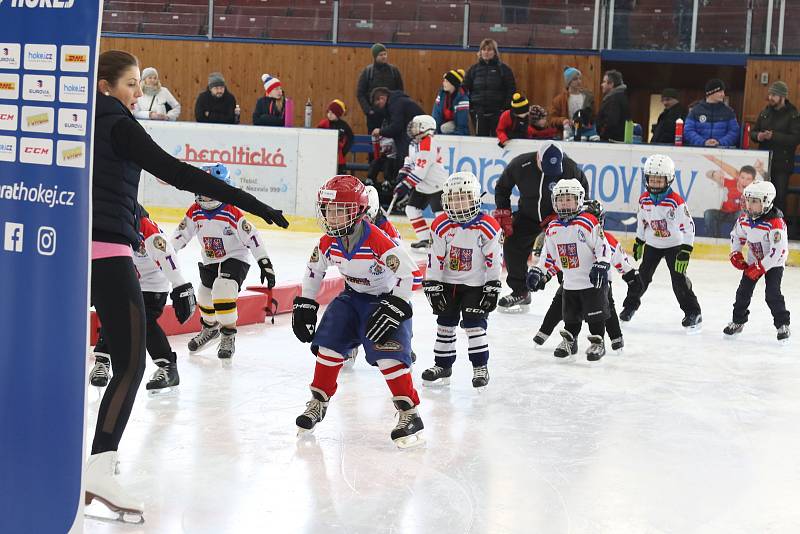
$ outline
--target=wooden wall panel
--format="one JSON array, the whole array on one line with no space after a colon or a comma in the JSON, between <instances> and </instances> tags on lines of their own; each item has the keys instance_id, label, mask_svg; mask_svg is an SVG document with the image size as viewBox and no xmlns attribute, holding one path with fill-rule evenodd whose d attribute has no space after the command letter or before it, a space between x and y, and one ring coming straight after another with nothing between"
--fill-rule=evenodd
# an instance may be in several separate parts
<instances>
[{"instance_id":1,"label":"wooden wall panel","mask_svg":"<svg viewBox=\"0 0 800 534\"><path fill-rule=\"evenodd\" d=\"M332 98L342 98L348 107L346 118L356 133L365 133L365 121L355 98L356 84L361 71L372 60L369 47L344 47L190 41L143 39L102 38L101 50L122 49L138 55L142 68L154 65L159 71L163 84L169 88L182 104L181 120L194 120L194 102L198 94L205 89L208 74L213 71L221 71L241 106L243 124L250 124L255 103L263 93L260 75L266 72L280 78L288 95L295 100L295 125L302 125L304 102L310 97L314 105L314 124L322 119L326 105ZM500 56L514 70L518 87L523 89L531 102L547 106L552 98L563 86L562 70L566 66L575 66L583 72L585 85L598 94L601 74L599 55L569 55L505 53ZM431 110L443 74L454 67L466 69L477 60L475 51L451 51L404 49L389 49L389 60L402 71L407 93L418 101L424 110Z\"/></svg>"}]
</instances>

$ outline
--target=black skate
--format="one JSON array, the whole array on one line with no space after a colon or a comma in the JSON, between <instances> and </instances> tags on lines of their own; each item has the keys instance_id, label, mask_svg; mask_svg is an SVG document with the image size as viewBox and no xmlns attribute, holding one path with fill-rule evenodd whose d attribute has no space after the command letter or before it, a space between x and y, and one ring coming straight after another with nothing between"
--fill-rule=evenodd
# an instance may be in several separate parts
<instances>
[{"instance_id":1,"label":"black skate","mask_svg":"<svg viewBox=\"0 0 800 534\"><path fill-rule=\"evenodd\" d=\"M531 298L530 293L527 292L523 294L513 294L507 295L501 298L498 303L498 311L506 313L522 313L527 312L528 308L531 303Z\"/></svg>"},{"instance_id":2,"label":"black skate","mask_svg":"<svg viewBox=\"0 0 800 534\"><path fill-rule=\"evenodd\" d=\"M541 331L538 331L536 335L534 336L533 340L536 345L540 346L544 344L549 337L549 334L547 334Z\"/></svg>"},{"instance_id":3,"label":"black skate","mask_svg":"<svg viewBox=\"0 0 800 534\"><path fill-rule=\"evenodd\" d=\"M410 247L420 252L424 252L431 247L432 243L431 239L424 239L410 244Z\"/></svg>"},{"instance_id":4,"label":"black skate","mask_svg":"<svg viewBox=\"0 0 800 534\"><path fill-rule=\"evenodd\" d=\"M790 336L790 330L789 325L783 325L777 328L777 340L782 344L788 344Z\"/></svg>"},{"instance_id":5,"label":"black skate","mask_svg":"<svg viewBox=\"0 0 800 534\"><path fill-rule=\"evenodd\" d=\"M483 389L488 385L489 380L489 376L488 369L486 365L480 366L473 367L473 373L472 384L474 388Z\"/></svg>"},{"instance_id":6,"label":"black skate","mask_svg":"<svg viewBox=\"0 0 800 534\"><path fill-rule=\"evenodd\" d=\"M681 322L682 326L686 328L687 334L699 333L702 327L702 315L699 313L690 313L685 316Z\"/></svg>"},{"instance_id":7,"label":"black skate","mask_svg":"<svg viewBox=\"0 0 800 534\"><path fill-rule=\"evenodd\" d=\"M306 409L301 416L296 417L296 424L298 428L298 436L307 433L313 432L316 425L324 419L327 409L329 398L322 390L311 387L312 399L306 403Z\"/></svg>"},{"instance_id":8,"label":"black skate","mask_svg":"<svg viewBox=\"0 0 800 534\"><path fill-rule=\"evenodd\" d=\"M636 312L636 308L623 308L622 312L619 313L619 319L624 322L629 322L632 318Z\"/></svg>"},{"instance_id":9,"label":"black skate","mask_svg":"<svg viewBox=\"0 0 800 534\"><path fill-rule=\"evenodd\" d=\"M411 349L410 354L412 364L415 364L417 359L417 357L414 351L412 350Z\"/></svg>"},{"instance_id":10,"label":"black skate","mask_svg":"<svg viewBox=\"0 0 800 534\"><path fill-rule=\"evenodd\" d=\"M593 335L589 335L587 338L591 344L586 351L587 361L598 361L605 355L606 351L604 344L604 338L601 336Z\"/></svg>"},{"instance_id":11,"label":"black skate","mask_svg":"<svg viewBox=\"0 0 800 534\"><path fill-rule=\"evenodd\" d=\"M159 367L145 386L147 390L154 394L164 392L179 385L180 381L176 363L168 362L164 363L158 362Z\"/></svg>"},{"instance_id":12,"label":"black skate","mask_svg":"<svg viewBox=\"0 0 800 534\"><path fill-rule=\"evenodd\" d=\"M398 411L399 421L391 433L391 438L399 448L404 449L421 445L424 441L421 435L424 426L415 406L409 397L401 396L397 396L392 399L395 406Z\"/></svg>"},{"instance_id":13,"label":"black skate","mask_svg":"<svg viewBox=\"0 0 800 534\"><path fill-rule=\"evenodd\" d=\"M110 377L110 357L96 353L95 356L95 363L90 373L90 382L92 386L99 387L107 387Z\"/></svg>"},{"instance_id":14,"label":"black skate","mask_svg":"<svg viewBox=\"0 0 800 534\"><path fill-rule=\"evenodd\" d=\"M235 352L235 340L236 330L234 330L223 328L217 355L219 359L230 360Z\"/></svg>"},{"instance_id":15,"label":"black skate","mask_svg":"<svg viewBox=\"0 0 800 534\"><path fill-rule=\"evenodd\" d=\"M554 356L560 358L564 358L568 356L577 354L578 348L577 342L569 331L565 330L561 330L559 333L563 339L554 351Z\"/></svg>"},{"instance_id":16,"label":"black skate","mask_svg":"<svg viewBox=\"0 0 800 534\"><path fill-rule=\"evenodd\" d=\"M188 348L191 353L199 350L209 343L211 341L221 335L217 325L209 326L202 322L202 330L188 342Z\"/></svg>"},{"instance_id":17,"label":"black skate","mask_svg":"<svg viewBox=\"0 0 800 534\"><path fill-rule=\"evenodd\" d=\"M611 340L611 344L612 350L616 351L620 351L623 349L624 345L624 340L622 336L619 337Z\"/></svg>"},{"instance_id":18,"label":"black skate","mask_svg":"<svg viewBox=\"0 0 800 534\"><path fill-rule=\"evenodd\" d=\"M452 374L452 367L442 367L438 365L434 365L433 367L425 370L422 374L423 385L428 386L444 386L450 384L450 378Z\"/></svg>"},{"instance_id":19,"label":"black skate","mask_svg":"<svg viewBox=\"0 0 800 534\"><path fill-rule=\"evenodd\" d=\"M723 333L727 336L731 337L739 334L743 331L744 325L743 323L737 323L732 321L723 329Z\"/></svg>"}]
</instances>

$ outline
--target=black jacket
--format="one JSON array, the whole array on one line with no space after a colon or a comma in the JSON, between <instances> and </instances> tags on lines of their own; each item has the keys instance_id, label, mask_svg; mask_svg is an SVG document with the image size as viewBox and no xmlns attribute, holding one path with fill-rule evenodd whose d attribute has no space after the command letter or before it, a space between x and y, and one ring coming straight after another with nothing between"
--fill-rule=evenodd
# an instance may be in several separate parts
<instances>
[{"instance_id":1,"label":"black jacket","mask_svg":"<svg viewBox=\"0 0 800 534\"><path fill-rule=\"evenodd\" d=\"M395 65L374 63L364 68L359 78L357 85L357 98L360 106L365 114L369 114L372 109L370 98L371 91L377 87L385 87L391 91L399 90L403 92L404 88L402 77L398 68Z\"/></svg>"},{"instance_id":2,"label":"black jacket","mask_svg":"<svg viewBox=\"0 0 800 534\"><path fill-rule=\"evenodd\" d=\"M226 203L230 203L250 213L263 213L265 206L251 194L226 184L200 169L176 159L159 147L135 119L127 108L116 98L98 93L96 97L93 169L92 204L92 239L97 241L128 244L135 247L139 245L139 218L142 212L137 200L138 187L141 170L146 170L161 180L179 189L204 195Z\"/></svg>"},{"instance_id":3,"label":"black jacket","mask_svg":"<svg viewBox=\"0 0 800 534\"><path fill-rule=\"evenodd\" d=\"M768 106L760 113L750 133L751 141L758 142L757 134L762 131L773 130L773 138L759 143L759 148L772 151L771 169L779 172L792 174L794 167L794 160L796 148L800 142L800 116L796 107L787 100L784 107L778 111Z\"/></svg>"},{"instance_id":4,"label":"black jacket","mask_svg":"<svg viewBox=\"0 0 800 534\"><path fill-rule=\"evenodd\" d=\"M661 112L658 118L657 123L653 125L651 141L649 142L653 144L668 144L673 145L675 141L675 123L678 118L685 120L688 112L686 108L681 104L675 104L674 106Z\"/></svg>"},{"instance_id":5,"label":"black jacket","mask_svg":"<svg viewBox=\"0 0 800 534\"><path fill-rule=\"evenodd\" d=\"M285 123L286 100L284 98L284 104L282 108L278 108L276 103L277 99L265 96L257 101L255 109L253 113L253 125L284 127Z\"/></svg>"},{"instance_id":6,"label":"black jacket","mask_svg":"<svg viewBox=\"0 0 800 534\"><path fill-rule=\"evenodd\" d=\"M496 57L491 60L485 61L481 59L468 70L462 85L470 94L470 111L482 113L498 113L510 107L512 97L516 89L516 85L513 71Z\"/></svg>"},{"instance_id":7,"label":"black jacket","mask_svg":"<svg viewBox=\"0 0 800 534\"><path fill-rule=\"evenodd\" d=\"M625 94L626 86L623 84L614 88L607 94L603 98L596 120L596 127L598 134L602 140L606 141L611 140L624 141L625 125L626 121L631 118L628 99L627 95Z\"/></svg>"},{"instance_id":8,"label":"black jacket","mask_svg":"<svg viewBox=\"0 0 800 534\"><path fill-rule=\"evenodd\" d=\"M563 176L543 176L542 172L537 163L537 152L522 154L512 159L504 170L495 186L495 202L497 209L511 209L511 194L514 187L518 189L520 196L518 212L532 219L538 224L554 213L550 191L558 180L575 178L579 180L583 186L588 198L588 182L583 172L572 159L565 155L563 161Z\"/></svg>"},{"instance_id":9,"label":"black jacket","mask_svg":"<svg viewBox=\"0 0 800 534\"><path fill-rule=\"evenodd\" d=\"M388 118L388 124L380 129L380 135L386 137L392 138L395 142L397 152L397 156L400 162L408 155L408 148L410 141L406 132L407 124L416 116L426 114L417 103L402 91L391 91L384 110Z\"/></svg>"},{"instance_id":10,"label":"black jacket","mask_svg":"<svg viewBox=\"0 0 800 534\"><path fill-rule=\"evenodd\" d=\"M195 106L195 117L197 122L210 123L235 124L235 114L236 100L235 96L226 89L225 93L219 98L213 96L210 91L207 89L198 95ZM208 115L204 114L207 110Z\"/></svg>"}]
</instances>

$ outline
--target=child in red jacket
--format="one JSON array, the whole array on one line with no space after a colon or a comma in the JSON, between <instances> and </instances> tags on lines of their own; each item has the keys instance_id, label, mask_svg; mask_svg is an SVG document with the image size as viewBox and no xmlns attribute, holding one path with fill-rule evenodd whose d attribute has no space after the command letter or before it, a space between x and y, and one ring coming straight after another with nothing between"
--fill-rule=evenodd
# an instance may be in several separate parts
<instances>
[{"instance_id":1,"label":"child in red jacket","mask_svg":"<svg viewBox=\"0 0 800 534\"><path fill-rule=\"evenodd\" d=\"M333 99L328 106L326 119L321 120L317 127L325 129L334 129L339 131L338 146L337 174L345 174L346 156L352 146L354 139L353 131L347 122L341 118L346 112L346 106L340 99Z\"/></svg>"}]
</instances>

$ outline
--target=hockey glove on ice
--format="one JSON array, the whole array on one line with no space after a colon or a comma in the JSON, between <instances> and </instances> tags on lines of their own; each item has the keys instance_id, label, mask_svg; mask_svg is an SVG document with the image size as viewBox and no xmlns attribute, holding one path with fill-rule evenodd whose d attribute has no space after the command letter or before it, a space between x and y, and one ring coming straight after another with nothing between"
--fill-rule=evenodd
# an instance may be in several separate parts
<instances>
[{"instance_id":1,"label":"hockey glove on ice","mask_svg":"<svg viewBox=\"0 0 800 534\"><path fill-rule=\"evenodd\" d=\"M494 311L496 309L501 288L502 283L498 280L492 280L494 281L489 281L482 287L482 296L478 306L487 313Z\"/></svg>"},{"instance_id":2,"label":"hockey glove on ice","mask_svg":"<svg viewBox=\"0 0 800 534\"><path fill-rule=\"evenodd\" d=\"M633 247L633 256L634 260L638 261L642 258L645 246L645 242L638 238L636 238Z\"/></svg>"},{"instance_id":3,"label":"hockey glove on ice","mask_svg":"<svg viewBox=\"0 0 800 534\"><path fill-rule=\"evenodd\" d=\"M292 328L294 333L298 340L304 343L311 343L315 333L317 321L317 313L319 305L315 300L298 296L293 300L292 323Z\"/></svg>"},{"instance_id":4,"label":"hockey glove on ice","mask_svg":"<svg viewBox=\"0 0 800 534\"><path fill-rule=\"evenodd\" d=\"M731 253L729 258L731 263L736 269L744 271L748 266L748 265L743 255L740 251L736 251Z\"/></svg>"},{"instance_id":5,"label":"hockey glove on ice","mask_svg":"<svg viewBox=\"0 0 800 534\"><path fill-rule=\"evenodd\" d=\"M689 245L682 245L676 256L675 265L675 271L680 274L685 274L688 267L690 257L693 247Z\"/></svg>"},{"instance_id":6,"label":"hockey glove on ice","mask_svg":"<svg viewBox=\"0 0 800 534\"><path fill-rule=\"evenodd\" d=\"M196 299L193 287L191 283L186 283L176 287L172 291L170 295L175 315L178 321L182 324L189 320L196 308Z\"/></svg>"},{"instance_id":7,"label":"hockey glove on ice","mask_svg":"<svg viewBox=\"0 0 800 534\"><path fill-rule=\"evenodd\" d=\"M526 285L529 290L535 292L544 289L545 284L547 280L544 272L538 267L534 267L527 273L526 280Z\"/></svg>"},{"instance_id":8,"label":"hockey glove on ice","mask_svg":"<svg viewBox=\"0 0 800 534\"><path fill-rule=\"evenodd\" d=\"M273 266L269 258L263 258L258 261L258 265L260 269L260 277L262 285L267 280L267 287L271 289L275 286L276 280L274 271Z\"/></svg>"},{"instance_id":9,"label":"hockey glove on ice","mask_svg":"<svg viewBox=\"0 0 800 534\"><path fill-rule=\"evenodd\" d=\"M610 264L607 262L595 262L590 270L589 278L594 288L600 289L608 283L608 272L610 268Z\"/></svg>"},{"instance_id":10,"label":"hockey glove on ice","mask_svg":"<svg viewBox=\"0 0 800 534\"><path fill-rule=\"evenodd\" d=\"M756 281L765 274L765 270L761 262L757 261L751 265L747 266L744 270L744 275L751 279L752 281Z\"/></svg>"},{"instance_id":11,"label":"hockey glove on ice","mask_svg":"<svg viewBox=\"0 0 800 534\"><path fill-rule=\"evenodd\" d=\"M501 227L506 238L510 237L513 233L513 222L512 213L510 209L497 209L492 212L492 216L496 219L498 223Z\"/></svg>"},{"instance_id":12,"label":"hockey glove on ice","mask_svg":"<svg viewBox=\"0 0 800 534\"><path fill-rule=\"evenodd\" d=\"M382 297L376 310L368 320L366 327L366 338L376 344L381 344L387 341L392 337L399 327L400 323L408 319L412 316L412 309L409 303L397 296L391 294L387 294Z\"/></svg>"},{"instance_id":13,"label":"hockey glove on ice","mask_svg":"<svg viewBox=\"0 0 800 534\"><path fill-rule=\"evenodd\" d=\"M434 313L435 314L442 313L447 309L448 303L448 293L452 293L452 287L439 281L425 280L423 283L423 289L426 297Z\"/></svg>"}]
</instances>

